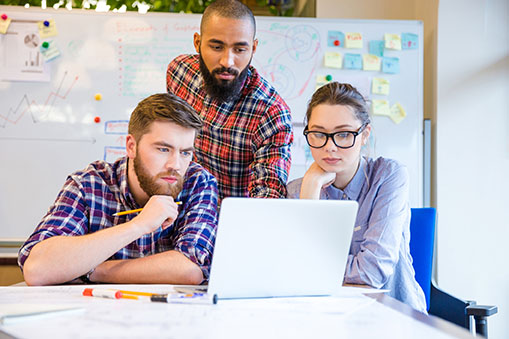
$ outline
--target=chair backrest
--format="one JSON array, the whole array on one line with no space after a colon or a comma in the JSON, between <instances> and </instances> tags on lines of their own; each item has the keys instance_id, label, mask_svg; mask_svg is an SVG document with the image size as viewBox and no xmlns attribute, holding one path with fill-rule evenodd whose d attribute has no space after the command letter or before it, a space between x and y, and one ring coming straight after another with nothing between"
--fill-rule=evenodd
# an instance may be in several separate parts
<instances>
[{"instance_id":1,"label":"chair backrest","mask_svg":"<svg viewBox=\"0 0 509 339\"><path fill-rule=\"evenodd\" d=\"M415 272L415 278L423 290L426 298L427 310L430 306L430 295L432 276L433 258L436 218L436 208L411 208L410 233L410 250L413 260L413 265Z\"/></svg>"}]
</instances>

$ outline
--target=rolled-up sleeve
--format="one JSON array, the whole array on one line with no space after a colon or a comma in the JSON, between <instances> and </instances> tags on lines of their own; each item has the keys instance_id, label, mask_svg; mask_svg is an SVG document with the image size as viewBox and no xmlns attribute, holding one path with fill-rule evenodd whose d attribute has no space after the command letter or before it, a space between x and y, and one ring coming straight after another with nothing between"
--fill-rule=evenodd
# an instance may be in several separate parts
<instances>
[{"instance_id":1,"label":"rolled-up sleeve","mask_svg":"<svg viewBox=\"0 0 509 339\"><path fill-rule=\"evenodd\" d=\"M393 273L399 258L399 251L404 227L409 223L410 211L408 204L409 186L409 177L406 167L400 166L391 171L388 176L379 182L371 183L380 185L376 195L373 200L372 211L366 224L356 225L352 242L353 253L349 255L344 279L345 283L358 284L366 284L380 289Z\"/></svg>"},{"instance_id":2,"label":"rolled-up sleeve","mask_svg":"<svg viewBox=\"0 0 509 339\"><path fill-rule=\"evenodd\" d=\"M183 254L200 267L206 280L208 279L209 275L217 227L217 213L218 194L217 183L214 177L208 172L202 171L198 174L193 176L193 180L187 182L191 185L188 200L184 202L185 209L183 216L179 218L177 227L178 233L175 242L175 249Z\"/></svg>"},{"instance_id":3,"label":"rolled-up sleeve","mask_svg":"<svg viewBox=\"0 0 509 339\"><path fill-rule=\"evenodd\" d=\"M250 167L251 174L248 188L250 197L265 198L285 198L287 194L286 185L291 165L291 145L293 142L293 134L290 114L285 105L275 105L270 108L270 112L261 120L254 137L254 160Z\"/></svg>"}]
</instances>

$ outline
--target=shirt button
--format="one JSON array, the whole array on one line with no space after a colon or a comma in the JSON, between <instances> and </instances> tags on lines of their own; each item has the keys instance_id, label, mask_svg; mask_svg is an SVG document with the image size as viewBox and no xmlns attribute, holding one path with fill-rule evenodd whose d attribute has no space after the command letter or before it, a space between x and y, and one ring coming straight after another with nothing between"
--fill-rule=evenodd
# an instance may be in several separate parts
<instances>
[{"instance_id":1,"label":"shirt button","mask_svg":"<svg viewBox=\"0 0 509 339\"><path fill-rule=\"evenodd\" d=\"M343 194L343 199L347 199L347 195L345 194Z\"/></svg>"}]
</instances>

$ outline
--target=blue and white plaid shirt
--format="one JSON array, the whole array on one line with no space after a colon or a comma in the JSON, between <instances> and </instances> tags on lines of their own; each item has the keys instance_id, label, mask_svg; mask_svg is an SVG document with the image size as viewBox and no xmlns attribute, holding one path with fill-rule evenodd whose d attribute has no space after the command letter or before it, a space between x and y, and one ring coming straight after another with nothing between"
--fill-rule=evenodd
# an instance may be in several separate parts
<instances>
[{"instance_id":1,"label":"blue and white plaid shirt","mask_svg":"<svg viewBox=\"0 0 509 339\"><path fill-rule=\"evenodd\" d=\"M33 246L39 242L54 236L78 236L87 234L127 222L137 215L112 216L118 212L140 208L129 191L127 180L127 159L124 157L111 164L103 161L92 162L85 170L75 172L68 177L56 200L35 230L19 251L18 264L22 268ZM185 175L183 189L178 198L182 203L178 216L172 225L164 230L160 227L153 232L142 236L118 251L109 259L127 259L143 257L170 250L178 250L201 268L205 278L208 279L217 225L217 202L218 196L217 183L214 177L198 164L192 161Z\"/></svg>"}]
</instances>

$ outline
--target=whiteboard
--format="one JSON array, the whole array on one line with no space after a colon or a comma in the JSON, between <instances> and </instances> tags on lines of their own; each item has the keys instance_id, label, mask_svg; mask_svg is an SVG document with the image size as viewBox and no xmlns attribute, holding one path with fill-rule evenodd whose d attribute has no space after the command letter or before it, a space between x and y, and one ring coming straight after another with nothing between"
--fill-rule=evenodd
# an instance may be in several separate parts
<instances>
[{"instance_id":1,"label":"whiteboard","mask_svg":"<svg viewBox=\"0 0 509 339\"><path fill-rule=\"evenodd\" d=\"M27 68L19 80L0 81L0 157L1 161L0 194L0 238L26 238L33 230L56 197L67 175L98 159L113 161L124 154L125 138L130 114L140 100L154 93L165 92L166 67L173 58L182 53L194 53L192 37L199 28L200 15L188 14L150 13L143 15L135 13L98 13L90 11L25 9L20 7L0 6L0 12L8 14L13 20L9 29L17 34L0 35L0 78L12 77L11 63ZM257 17L258 48L252 63L262 75L273 84L291 108L295 132L290 180L302 176L312 159L302 134L306 105L317 85L317 77L330 75L334 80L351 83L370 99L387 99L391 103L400 103L407 113L406 118L398 125L386 116L374 116L371 156L384 156L396 159L408 166L411 180L411 206L422 206L423 165L422 161L423 79L422 23L418 21L387 21L265 17ZM385 34L415 33L418 37L418 48L409 50L385 50L384 56L399 58L400 74L324 67L325 52L368 54L368 41L383 40ZM363 49L351 49L329 45L328 34L335 31L362 33ZM27 49L31 44L49 41L58 47L59 56L46 62L37 54L38 48L29 53ZM58 36L37 40L37 21L51 19L57 24ZM386 96L371 94L370 87L374 76L390 80L390 93ZM22 80L25 75L37 81ZM102 100L95 100L95 94L101 94Z\"/></svg>"}]
</instances>

